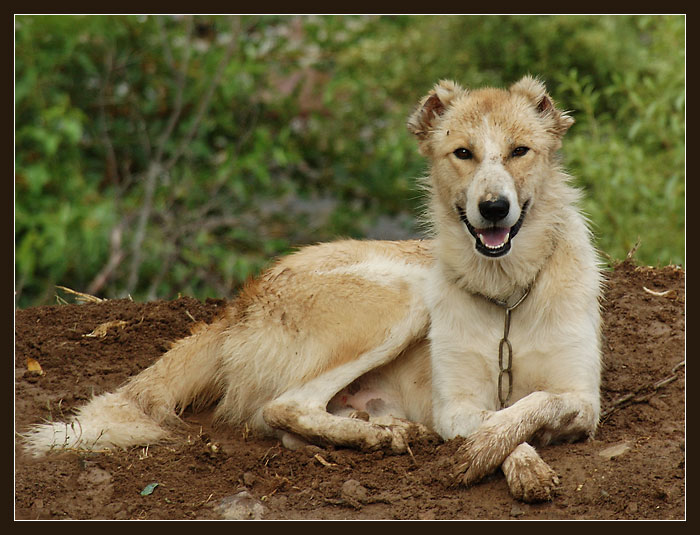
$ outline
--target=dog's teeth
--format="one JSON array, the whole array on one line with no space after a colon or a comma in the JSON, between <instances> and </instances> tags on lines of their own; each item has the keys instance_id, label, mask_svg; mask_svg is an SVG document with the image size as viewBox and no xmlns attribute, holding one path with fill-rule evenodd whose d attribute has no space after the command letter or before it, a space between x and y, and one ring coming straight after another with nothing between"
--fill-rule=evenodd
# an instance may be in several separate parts
<instances>
[{"instance_id":1,"label":"dog's teeth","mask_svg":"<svg viewBox=\"0 0 700 535\"><path fill-rule=\"evenodd\" d=\"M490 249L498 249L504 246L509 241L510 233L507 233L504 238L503 242L501 244L497 245L491 245L487 244L483 234L478 234L479 238L484 246Z\"/></svg>"}]
</instances>

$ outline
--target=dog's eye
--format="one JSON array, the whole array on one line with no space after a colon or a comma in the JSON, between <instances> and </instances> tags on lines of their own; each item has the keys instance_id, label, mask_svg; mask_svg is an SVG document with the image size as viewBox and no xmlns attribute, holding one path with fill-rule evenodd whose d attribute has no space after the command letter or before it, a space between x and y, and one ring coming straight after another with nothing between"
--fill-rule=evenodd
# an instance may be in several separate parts
<instances>
[{"instance_id":1,"label":"dog's eye","mask_svg":"<svg viewBox=\"0 0 700 535\"><path fill-rule=\"evenodd\" d=\"M523 146L519 146L512 151L511 156L516 157L520 157L525 155L530 149L527 147Z\"/></svg>"},{"instance_id":2,"label":"dog's eye","mask_svg":"<svg viewBox=\"0 0 700 535\"><path fill-rule=\"evenodd\" d=\"M473 157L472 153L468 149L461 147L452 152L457 158L465 160L470 159Z\"/></svg>"}]
</instances>

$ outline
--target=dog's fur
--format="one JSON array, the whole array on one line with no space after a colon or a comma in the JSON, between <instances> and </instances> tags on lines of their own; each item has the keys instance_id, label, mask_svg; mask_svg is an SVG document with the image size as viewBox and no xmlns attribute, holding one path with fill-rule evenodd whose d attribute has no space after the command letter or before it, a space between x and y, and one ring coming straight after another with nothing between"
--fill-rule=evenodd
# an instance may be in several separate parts
<instances>
[{"instance_id":1,"label":"dog's fur","mask_svg":"<svg viewBox=\"0 0 700 535\"><path fill-rule=\"evenodd\" d=\"M441 81L421 102L407 123L430 163L428 212L434 239L398 242L346 241L310 246L282 259L243 289L218 320L175 344L162 358L114 392L100 395L79 410L73 422L38 425L27 437L27 449L38 455L55 447L108 448L143 445L174 438L183 408L217 402L216 415L220 421L278 435L289 448L306 442L406 452L409 437L434 431L444 439L466 437L457 457L457 480L469 485L502 466L513 496L528 501L550 499L558 478L527 442L578 439L593 434L598 421L600 366L600 273L587 226L576 205L579 196L557 164L557 150L573 119L555 107L542 82L527 76L507 89L465 90L453 82ZM504 308L494 301L513 304L530 287L530 293L513 313L508 338L512 346L512 396L506 409L498 405L499 343L504 334Z\"/></svg>"}]
</instances>

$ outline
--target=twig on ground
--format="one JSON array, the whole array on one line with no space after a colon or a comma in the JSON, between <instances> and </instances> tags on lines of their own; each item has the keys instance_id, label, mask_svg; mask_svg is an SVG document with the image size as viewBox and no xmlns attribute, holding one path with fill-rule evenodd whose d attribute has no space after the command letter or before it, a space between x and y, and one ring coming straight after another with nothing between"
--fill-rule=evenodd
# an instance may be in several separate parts
<instances>
[{"instance_id":1,"label":"twig on ground","mask_svg":"<svg viewBox=\"0 0 700 535\"><path fill-rule=\"evenodd\" d=\"M632 392L621 397L616 400L605 410L601 414L600 418L601 422L608 418L613 412L629 405L646 402L662 388L678 379L678 370L685 365L685 359L673 367L670 375L660 380L649 386L641 387Z\"/></svg>"},{"instance_id":2,"label":"twig on ground","mask_svg":"<svg viewBox=\"0 0 700 535\"><path fill-rule=\"evenodd\" d=\"M409 453L414 465L417 467L419 467L419 465L411 449L409 444L407 444L407 449L408 453Z\"/></svg>"}]
</instances>

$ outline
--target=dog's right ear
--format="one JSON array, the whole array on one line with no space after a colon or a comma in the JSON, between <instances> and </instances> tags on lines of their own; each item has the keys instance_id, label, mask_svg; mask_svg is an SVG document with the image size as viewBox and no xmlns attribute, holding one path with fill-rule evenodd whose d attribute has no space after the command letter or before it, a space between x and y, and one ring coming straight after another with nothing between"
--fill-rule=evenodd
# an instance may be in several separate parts
<instances>
[{"instance_id":1,"label":"dog's right ear","mask_svg":"<svg viewBox=\"0 0 700 535\"><path fill-rule=\"evenodd\" d=\"M435 125L436 120L442 115L456 97L464 95L468 92L454 82L449 80L442 80L423 98L418 106L408 119L407 126L410 132L416 136L421 141L425 140Z\"/></svg>"}]
</instances>

